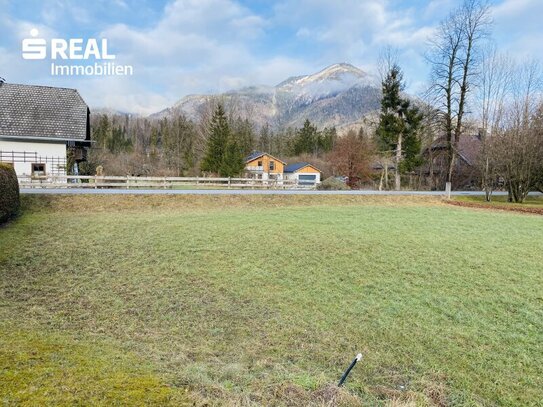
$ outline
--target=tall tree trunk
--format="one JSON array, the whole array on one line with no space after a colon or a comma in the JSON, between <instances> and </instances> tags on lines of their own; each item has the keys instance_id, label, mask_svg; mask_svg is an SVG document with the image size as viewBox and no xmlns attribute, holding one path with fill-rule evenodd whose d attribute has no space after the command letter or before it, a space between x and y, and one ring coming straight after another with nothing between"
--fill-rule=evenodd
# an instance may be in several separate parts
<instances>
[{"instance_id":1,"label":"tall tree trunk","mask_svg":"<svg viewBox=\"0 0 543 407\"><path fill-rule=\"evenodd\" d=\"M395 190L400 192L401 188L401 184L400 167L402 156L402 139L403 137L401 132L398 136L398 140L396 150L396 154L395 161L396 159L395 172Z\"/></svg>"},{"instance_id":2,"label":"tall tree trunk","mask_svg":"<svg viewBox=\"0 0 543 407\"><path fill-rule=\"evenodd\" d=\"M456 158L456 154L454 146L451 146L451 150L449 151L448 158L448 162L447 175L446 182L452 183L452 179L455 165Z\"/></svg>"},{"instance_id":3,"label":"tall tree trunk","mask_svg":"<svg viewBox=\"0 0 543 407\"><path fill-rule=\"evenodd\" d=\"M431 144L428 150L429 152L429 174L430 182L429 184L430 190L434 190L434 159L432 149L432 147Z\"/></svg>"},{"instance_id":4,"label":"tall tree trunk","mask_svg":"<svg viewBox=\"0 0 543 407\"><path fill-rule=\"evenodd\" d=\"M485 201L490 203L491 199L493 190L493 181L490 174L490 167L488 155L485 159L485 164L483 174L483 188L485 192ZM487 155L489 153L485 150L484 150Z\"/></svg>"},{"instance_id":5,"label":"tall tree trunk","mask_svg":"<svg viewBox=\"0 0 543 407\"><path fill-rule=\"evenodd\" d=\"M388 190L389 184L388 171L388 167L389 163L388 162L388 157L387 160L385 162L385 174L384 172L385 178L385 190Z\"/></svg>"}]
</instances>

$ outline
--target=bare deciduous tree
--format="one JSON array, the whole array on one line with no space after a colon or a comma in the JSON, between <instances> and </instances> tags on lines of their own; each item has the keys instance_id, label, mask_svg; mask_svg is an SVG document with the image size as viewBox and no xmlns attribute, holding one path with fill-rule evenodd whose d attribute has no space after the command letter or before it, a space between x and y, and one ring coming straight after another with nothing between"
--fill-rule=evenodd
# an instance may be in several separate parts
<instances>
[{"instance_id":1,"label":"bare deciduous tree","mask_svg":"<svg viewBox=\"0 0 543 407\"><path fill-rule=\"evenodd\" d=\"M498 53L494 46L489 46L482 54L479 89L480 111L480 119L481 127L480 132L482 147L478 159L478 163L481 179L481 185L485 193L485 200L489 202L498 180L498 164L495 150L493 134L497 133L500 125L504 120L506 98L512 90L515 63L509 56Z\"/></svg>"},{"instance_id":2,"label":"bare deciduous tree","mask_svg":"<svg viewBox=\"0 0 543 407\"><path fill-rule=\"evenodd\" d=\"M522 64L513 71L510 96L506 100L506 105L501 119L497 122L491 135L492 141L490 153L498 174L502 177L509 193L509 201L523 203L529 192L535 189L539 175L543 169L543 104L541 99L542 81L542 74L539 64L534 61Z\"/></svg>"},{"instance_id":3,"label":"bare deciduous tree","mask_svg":"<svg viewBox=\"0 0 543 407\"><path fill-rule=\"evenodd\" d=\"M329 156L329 160L336 175L348 176L348 183L353 186L357 179L363 179L370 178L371 174L371 164L375 155L375 148L371 140L363 134L357 134L352 129L344 136L339 138Z\"/></svg>"},{"instance_id":4,"label":"bare deciduous tree","mask_svg":"<svg viewBox=\"0 0 543 407\"><path fill-rule=\"evenodd\" d=\"M431 51L428 56L432 69L432 84L428 94L442 113L442 130L445 134L447 145L447 170L446 181L451 183L458 149L458 142L463 130L463 126L469 95L478 76L478 66L480 62L480 45L487 35L490 23L489 5L481 0L465 0L462 6L457 9L445 20L441 24L435 36L431 41Z\"/></svg>"}]
</instances>

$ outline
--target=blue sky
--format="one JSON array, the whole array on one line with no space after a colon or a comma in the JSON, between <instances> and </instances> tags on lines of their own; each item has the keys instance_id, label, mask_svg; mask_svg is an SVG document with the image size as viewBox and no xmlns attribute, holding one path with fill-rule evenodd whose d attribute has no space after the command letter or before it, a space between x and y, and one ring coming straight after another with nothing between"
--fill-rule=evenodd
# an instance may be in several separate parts
<instances>
[{"instance_id":1,"label":"blue sky","mask_svg":"<svg viewBox=\"0 0 543 407\"><path fill-rule=\"evenodd\" d=\"M100 0L88 1L48 0L0 0L0 76L13 83L39 84L77 88L92 107L111 107L119 110L147 114L163 109L187 94L218 92L254 84L275 85L290 76L313 73L336 62L349 62L373 74L380 50L387 46L397 48L410 93L417 93L423 90L428 77L428 68L424 60L427 40L441 19L459 4L461 0L280 0L275 2L262 0ZM42 38L108 38L110 48L117 56L115 63L133 65L133 76L90 77L51 76L49 66L51 61L24 60L21 56L21 40L28 38L31 28L38 29ZM518 58L540 58L543 52L543 26L539 21L543 13L543 0L492 0L493 37L499 49Z\"/></svg>"}]
</instances>

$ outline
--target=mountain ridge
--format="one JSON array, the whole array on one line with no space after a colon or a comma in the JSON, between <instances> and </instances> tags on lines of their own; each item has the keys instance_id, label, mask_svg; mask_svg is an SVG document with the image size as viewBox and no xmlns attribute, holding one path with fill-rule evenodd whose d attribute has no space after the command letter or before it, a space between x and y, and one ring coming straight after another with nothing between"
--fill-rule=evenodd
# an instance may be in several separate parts
<instances>
[{"instance_id":1,"label":"mountain ridge","mask_svg":"<svg viewBox=\"0 0 543 407\"><path fill-rule=\"evenodd\" d=\"M260 85L253 85L217 94L193 94L185 96L169 107L147 116L152 119L160 119L182 114L193 120L199 120L212 98L220 98L224 103L236 106L242 118L250 119L259 127L268 124L273 128L300 127L307 118L318 127L352 128L360 126L363 118L376 112L380 108L381 91L380 82L378 78L348 63L335 63L319 71L308 75L292 76L274 86Z\"/></svg>"}]
</instances>

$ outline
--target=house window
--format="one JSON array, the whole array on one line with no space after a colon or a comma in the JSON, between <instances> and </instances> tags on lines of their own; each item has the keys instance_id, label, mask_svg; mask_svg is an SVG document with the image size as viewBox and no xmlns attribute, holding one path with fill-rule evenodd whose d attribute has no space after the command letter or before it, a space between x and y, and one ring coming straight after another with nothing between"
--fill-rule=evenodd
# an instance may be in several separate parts
<instances>
[{"instance_id":1,"label":"house window","mask_svg":"<svg viewBox=\"0 0 543 407\"><path fill-rule=\"evenodd\" d=\"M270 171L274 171L275 169L275 163L274 161L270 161L269 165L269 169Z\"/></svg>"},{"instance_id":2,"label":"house window","mask_svg":"<svg viewBox=\"0 0 543 407\"><path fill-rule=\"evenodd\" d=\"M32 175L35 176L42 176L46 175L45 168L45 164L41 163L33 163L32 166Z\"/></svg>"},{"instance_id":3,"label":"house window","mask_svg":"<svg viewBox=\"0 0 543 407\"><path fill-rule=\"evenodd\" d=\"M258 161L257 164L258 167L262 167L263 163L262 161Z\"/></svg>"}]
</instances>

